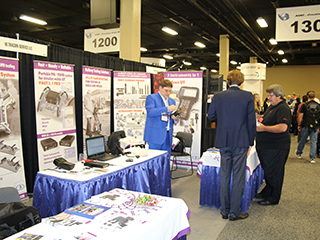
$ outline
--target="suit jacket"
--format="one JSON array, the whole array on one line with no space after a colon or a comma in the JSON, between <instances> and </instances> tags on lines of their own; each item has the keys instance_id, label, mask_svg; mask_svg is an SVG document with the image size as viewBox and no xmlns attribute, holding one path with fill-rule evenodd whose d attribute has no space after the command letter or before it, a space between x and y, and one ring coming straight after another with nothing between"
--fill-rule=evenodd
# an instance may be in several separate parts
<instances>
[{"instance_id":1,"label":"suit jacket","mask_svg":"<svg viewBox=\"0 0 320 240\"><path fill-rule=\"evenodd\" d=\"M159 92L158 93L152 94L147 96L145 104L145 107L147 111L147 115L144 132L144 142L151 142L159 145L163 144L166 138L167 131L167 127L168 123L161 120L161 114L169 114L164 102ZM174 120L168 117L170 124L170 135L173 136L173 128ZM169 97L168 100L168 105L176 105L176 101Z\"/></svg>"},{"instance_id":2,"label":"suit jacket","mask_svg":"<svg viewBox=\"0 0 320 240\"><path fill-rule=\"evenodd\" d=\"M209 120L213 121L213 120L217 119L217 126L215 143L215 147L219 148L228 147L246 147L253 146L256 129L256 123L253 94L250 92L242 90L235 86L234 86L225 91L217 93L213 96L212 101L209 108L208 115Z\"/></svg>"}]
</instances>

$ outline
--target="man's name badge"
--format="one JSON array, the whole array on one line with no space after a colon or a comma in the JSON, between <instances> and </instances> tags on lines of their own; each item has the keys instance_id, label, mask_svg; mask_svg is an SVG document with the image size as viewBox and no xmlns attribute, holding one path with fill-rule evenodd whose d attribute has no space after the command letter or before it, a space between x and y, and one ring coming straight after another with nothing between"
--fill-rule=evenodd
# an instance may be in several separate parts
<instances>
[{"instance_id":1,"label":"man's name badge","mask_svg":"<svg viewBox=\"0 0 320 240\"><path fill-rule=\"evenodd\" d=\"M168 115L164 113L162 113L161 116L161 121L168 122Z\"/></svg>"}]
</instances>

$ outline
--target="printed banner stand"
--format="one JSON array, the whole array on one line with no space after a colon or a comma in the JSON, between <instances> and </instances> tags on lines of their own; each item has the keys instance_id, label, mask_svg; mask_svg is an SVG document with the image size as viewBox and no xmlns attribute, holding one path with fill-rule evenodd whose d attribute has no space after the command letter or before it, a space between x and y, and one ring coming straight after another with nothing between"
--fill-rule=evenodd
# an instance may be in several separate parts
<instances>
[{"instance_id":1,"label":"printed banner stand","mask_svg":"<svg viewBox=\"0 0 320 240\"><path fill-rule=\"evenodd\" d=\"M83 138L84 153L86 153L85 139L99 135L108 136L110 135L111 109L111 70L100 68L93 67L83 66L82 70L83 88L83 130Z\"/></svg>"},{"instance_id":2,"label":"printed banner stand","mask_svg":"<svg viewBox=\"0 0 320 240\"><path fill-rule=\"evenodd\" d=\"M179 131L191 133L193 134L192 154L193 164L194 168L197 166L200 158L201 150L201 133L202 111L202 96L203 76L203 72L164 72L164 78L168 79L172 82L173 86L172 92L170 96L171 98L175 99L177 107L182 109L182 113L180 116L180 120L178 124L174 126L174 135ZM183 166L189 166L191 165L188 157L177 160L177 164Z\"/></svg>"},{"instance_id":3,"label":"printed banner stand","mask_svg":"<svg viewBox=\"0 0 320 240\"><path fill-rule=\"evenodd\" d=\"M75 121L74 81L74 65L57 63L34 61L35 100L36 106L36 118L38 147L39 169L41 171L48 168L55 168L53 160L61 157L70 162L77 162L77 147Z\"/></svg>"},{"instance_id":4,"label":"printed banner stand","mask_svg":"<svg viewBox=\"0 0 320 240\"><path fill-rule=\"evenodd\" d=\"M114 72L114 131L124 130L127 137L136 137L142 140L140 143L143 143L144 125L145 125L146 115L145 102L146 98L150 93L150 73L138 72Z\"/></svg>"},{"instance_id":5,"label":"printed banner stand","mask_svg":"<svg viewBox=\"0 0 320 240\"><path fill-rule=\"evenodd\" d=\"M1 187L15 187L19 192L21 200L28 200L25 178L24 166L22 148L21 139L19 93L19 61L16 59L4 58L0 58L0 104L1 108L0 129L0 183Z\"/></svg>"}]
</instances>

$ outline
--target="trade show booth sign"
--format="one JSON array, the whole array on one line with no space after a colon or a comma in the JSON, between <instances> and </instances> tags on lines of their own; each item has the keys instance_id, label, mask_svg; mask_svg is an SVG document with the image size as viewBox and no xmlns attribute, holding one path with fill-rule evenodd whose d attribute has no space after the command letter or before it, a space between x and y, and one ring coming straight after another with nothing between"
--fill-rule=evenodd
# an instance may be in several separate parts
<instances>
[{"instance_id":1,"label":"trade show booth sign","mask_svg":"<svg viewBox=\"0 0 320 240\"><path fill-rule=\"evenodd\" d=\"M150 73L138 72L114 72L114 131L124 130L127 137L136 137L143 138L146 115L145 102L146 98L150 93L151 89L150 88Z\"/></svg>"},{"instance_id":2,"label":"trade show booth sign","mask_svg":"<svg viewBox=\"0 0 320 240\"><path fill-rule=\"evenodd\" d=\"M22 151L20 123L19 89L19 61L16 59L4 58L0 58L0 105L1 105L0 122L0 187L15 187L18 191L22 200L28 198L25 179L24 164Z\"/></svg>"},{"instance_id":3,"label":"trade show booth sign","mask_svg":"<svg viewBox=\"0 0 320 240\"><path fill-rule=\"evenodd\" d=\"M85 139L99 135L110 136L110 128L111 116L110 112L111 108L111 70L100 68L86 66L82 66L82 79L83 113L83 127L84 153L85 151Z\"/></svg>"},{"instance_id":4,"label":"trade show booth sign","mask_svg":"<svg viewBox=\"0 0 320 240\"><path fill-rule=\"evenodd\" d=\"M192 133L193 137L192 152L193 166L197 166L200 158L201 148L200 144L201 142L202 103L203 72L164 72L164 79L169 79L173 84L172 94L169 96L174 99L175 99L177 107L182 109L182 113L180 116L180 120L178 124L174 126L174 135L179 131ZM190 166L188 156L177 161L178 165L183 165Z\"/></svg>"},{"instance_id":5,"label":"trade show booth sign","mask_svg":"<svg viewBox=\"0 0 320 240\"><path fill-rule=\"evenodd\" d=\"M77 161L77 147L75 121L74 81L74 65L48 62L34 61L35 100L36 108L36 119L38 148L39 171L49 168L54 168L53 160L57 158L62 157L71 162Z\"/></svg>"}]
</instances>

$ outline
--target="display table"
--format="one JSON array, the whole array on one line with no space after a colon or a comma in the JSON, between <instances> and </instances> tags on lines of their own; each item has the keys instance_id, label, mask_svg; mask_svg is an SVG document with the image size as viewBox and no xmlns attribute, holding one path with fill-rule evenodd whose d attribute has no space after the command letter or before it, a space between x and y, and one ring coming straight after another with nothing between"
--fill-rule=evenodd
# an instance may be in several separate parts
<instances>
[{"instance_id":1,"label":"display table","mask_svg":"<svg viewBox=\"0 0 320 240\"><path fill-rule=\"evenodd\" d=\"M198 176L201 177L200 196L200 205L204 205L213 206L220 208L221 207L220 198L220 152L215 152L209 151L204 153L200 160L198 168ZM250 204L256 193L259 189L263 181L264 172L261 166L256 152L255 147L252 147L249 155L247 159L246 176L246 182L244 192L241 203L241 212L245 213L249 210Z\"/></svg>"},{"instance_id":2,"label":"display table","mask_svg":"<svg viewBox=\"0 0 320 240\"><path fill-rule=\"evenodd\" d=\"M136 204L136 200L146 195L143 193L119 189L112 190L93 197L83 204L93 204L98 208L111 208L102 213L99 213L92 219L77 216L73 214L62 213L53 217L42 219L42 222L36 225L7 238L9 240L16 239L25 234L42 235L46 239L119 239L142 240L182 239L186 239L186 235L191 231L188 219L190 215L190 211L185 203L182 199L152 195L151 197L159 201L156 205L142 208L140 204Z\"/></svg>"},{"instance_id":3,"label":"display table","mask_svg":"<svg viewBox=\"0 0 320 240\"><path fill-rule=\"evenodd\" d=\"M134 162L126 162L127 157L123 156L108 161L112 166L107 167L107 173L96 171L82 174L82 175L70 173L67 170L66 173L49 170L38 172L35 181L34 187L33 204L39 211L41 217L46 217L55 215L76 204L84 201L88 199L92 196L116 188L120 188L130 190L167 196L171 196L170 161L169 155L166 151L154 150L149 150L148 157L134 158Z\"/></svg>"}]
</instances>

